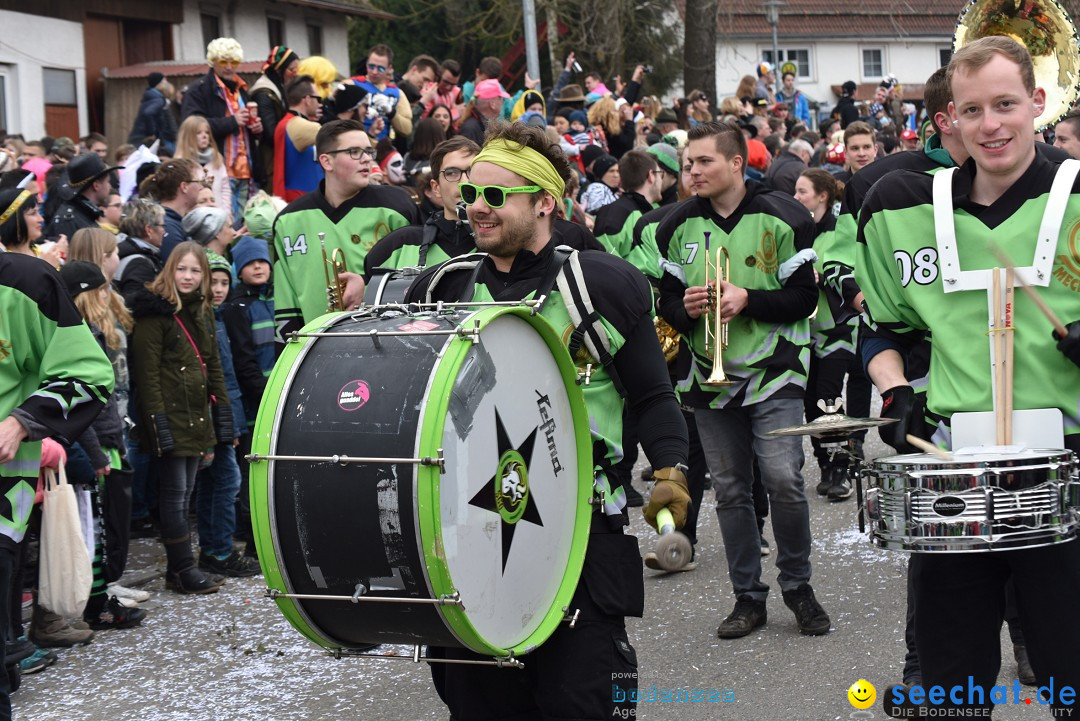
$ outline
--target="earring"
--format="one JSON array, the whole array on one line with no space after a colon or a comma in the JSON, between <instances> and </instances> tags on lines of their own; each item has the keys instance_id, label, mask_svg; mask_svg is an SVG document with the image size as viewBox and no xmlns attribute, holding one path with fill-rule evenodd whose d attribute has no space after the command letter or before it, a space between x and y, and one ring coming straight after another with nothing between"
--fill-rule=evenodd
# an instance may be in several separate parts
<instances>
[{"instance_id":1,"label":"earring","mask_svg":"<svg viewBox=\"0 0 1080 721\"><path fill-rule=\"evenodd\" d=\"M545 217L545 213L544 211L540 211L538 217L541 218Z\"/></svg>"}]
</instances>

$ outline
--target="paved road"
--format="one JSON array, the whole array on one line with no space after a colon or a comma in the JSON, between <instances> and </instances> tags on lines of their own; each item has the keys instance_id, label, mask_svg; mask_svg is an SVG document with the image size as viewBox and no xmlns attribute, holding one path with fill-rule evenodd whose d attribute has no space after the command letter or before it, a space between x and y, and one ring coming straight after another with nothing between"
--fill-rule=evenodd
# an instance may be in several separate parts
<instances>
[{"instance_id":1,"label":"paved road","mask_svg":"<svg viewBox=\"0 0 1080 721\"><path fill-rule=\"evenodd\" d=\"M262 593L260 578L232 581L217 595L187 598L165 591L159 577L145 585L155 598L143 606L151 613L141 628L100 633L91 645L61 652L58 664L40 674L24 677L22 689L14 696L15 718L38 721L253 721L344 719L399 721L448 718L431 686L426 667L400 659L381 661L330 658L295 632ZM886 685L897 681L903 655L904 555L874 550L856 530L853 501L833 505L815 496L811 498L814 586L834 625L828 637L800 637L775 585L775 569L770 557L765 564L765 580L773 586L767 626L747 638L722 642L714 631L732 604L716 518L709 503L701 521L700 565L695 572L666 576L646 574L647 618L630 620L630 636L638 650L642 687L731 690L730 703L642 703L637 717L650 721L714 719L823 721L852 718L845 690L858 679L867 678L882 693ZM165 566L158 544L145 540L136 542L132 563L135 575ZM1034 706L1008 706L993 715L1001 721L1048 718L1046 711ZM1002 683L1016 679L1007 639L1003 647ZM649 548L651 529L635 514L632 528ZM884 447L878 441L867 445L871 455L884 455ZM807 468L808 489L818 481L812 462ZM885 718L879 704L873 710L878 719Z\"/></svg>"}]
</instances>

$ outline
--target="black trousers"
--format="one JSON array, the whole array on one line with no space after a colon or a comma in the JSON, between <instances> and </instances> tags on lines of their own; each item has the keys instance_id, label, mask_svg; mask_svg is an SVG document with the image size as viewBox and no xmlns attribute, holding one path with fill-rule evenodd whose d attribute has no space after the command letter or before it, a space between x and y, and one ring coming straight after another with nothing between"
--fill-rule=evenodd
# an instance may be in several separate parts
<instances>
[{"instance_id":1,"label":"black trousers","mask_svg":"<svg viewBox=\"0 0 1080 721\"><path fill-rule=\"evenodd\" d=\"M5 543L0 545L0 644L5 644L10 641L14 641L16 637L9 637L12 614L19 613L22 608L18 605L12 607L11 603L13 579L16 560L16 552L12 546ZM10 683L6 669L0 670L0 721L10 721L11 717L10 692Z\"/></svg>"},{"instance_id":2,"label":"black trousers","mask_svg":"<svg viewBox=\"0 0 1080 721\"><path fill-rule=\"evenodd\" d=\"M521 657L525 669L502 668L436 663L430 664L434 685L454 721L606 721L613 718L631 718L637 704L637 656L627 637L624 616L641 614L645 595L636 536L619 533L593 533L590 537L584 571L569 608L581 611L573 630L564 622L538 650ZM478 655L466 650L430 647L430 656L454 659L480 659Z\"/></svg>"},{"instance_id":3,"label":"black trousers","mask_svg":"<svg viewBox=\"0 0 1080 721\"><path fill-rule=\"evenodd\" d=\"M847 389L844 413L852 417L870 417L871 385L862 367L861 355L852 356L845 353L838 353L821 358L811 354L807 391L803 402L808 423L824 414L817 405L818 399L830 401L843 396L845 380L847 376ZM812 437L811 441L819 467L824 468L829 461L828 454L821 446L821 440ZM851 435L861 445L867 431L859 431ZM845 457L843 465L848 464Z\"/></svg>"},{"instance_id":4,"label":"black trousers","mask_svg":"<svg viewBox=\"0 0 1080 721\"><path fill-rule=\"evenodd\" d=\"M688 438L689 444L687 482L691 500L691 506L687 514L687 519L682 531L695 547L697 543L697 525L704 494L705 477L708 470L693 414L684 408L682 412L688 429Z\"/></svg>"},{"instance_id":5,"label":"black trousers","mask_svg":"<svg viewBox=\"0 0 1080 721\"><path fill-rule=\"evenodd\" d=\"M966 696L969 676L984 689L983 698L970 706L946 703L940 708L993 708L989 690L995 685L1001 663L1000 627L1006 612L1006 584L1013 578L1017 610L1029 656L1040 686L1048 686L1052 679L1055 694L1066 685L1080 691L1080 625L1075 622L1076 599L1080 598L1080 542L1075 541L1039 548L976 554L915 554L912 559L915 606L915 637L924 686L964 687Z\"/></svg>"}]
</instances>

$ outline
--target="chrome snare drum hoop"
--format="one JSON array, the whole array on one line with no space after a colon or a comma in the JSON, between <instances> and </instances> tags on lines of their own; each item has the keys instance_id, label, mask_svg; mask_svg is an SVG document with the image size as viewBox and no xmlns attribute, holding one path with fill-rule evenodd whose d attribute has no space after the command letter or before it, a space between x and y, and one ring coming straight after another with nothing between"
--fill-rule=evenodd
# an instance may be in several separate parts
<instances>
[{"instance_id":1,"label":"chrome snare drum hoop","mask_svg":"<svg viewBox=\"0 0 1080 721\"><path fill-rule=\"evenodd\" d=\"M1077 457L1068 450L1032 449L1013 454L984 453L957 457L949 462L929 454L907 454L875 459L861 474L868 485L864 504L871 526L870 537L873 544L884 549L920 552L961 552L994 551L1056 544L1074 539L1080 528L1080 486Z\"/></svg>"}]
</instances>

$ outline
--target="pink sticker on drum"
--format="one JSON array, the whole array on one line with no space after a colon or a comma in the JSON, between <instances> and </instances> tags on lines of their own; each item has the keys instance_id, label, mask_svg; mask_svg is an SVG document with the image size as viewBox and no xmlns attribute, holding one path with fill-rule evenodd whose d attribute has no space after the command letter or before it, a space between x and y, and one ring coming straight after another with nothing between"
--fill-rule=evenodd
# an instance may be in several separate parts
<instances>
[{"instance_id":1,"label":"pink sticker on drum","mask_svg":"<svg viewBox=\"0 0 1080 721\"><path fill-rule=\"evenodd\" d=\"M429 321L417 320L398 327L401 331L426 331L433 330L439 327L439 324Z\"/></svg>"},{"instance_id":2,"label":"pink sticker on drum","mask_svg":"<svg viewBox=\"0 0 1080 721\"><path fill-rule=\"evenodd\" d=\"M338 406L344 411L349 412L357 410L367 403L370 398L370 389L367 383L362 380L353 380L344 385L339 392L338 397Z\"/></svg>"}]
</instances>

